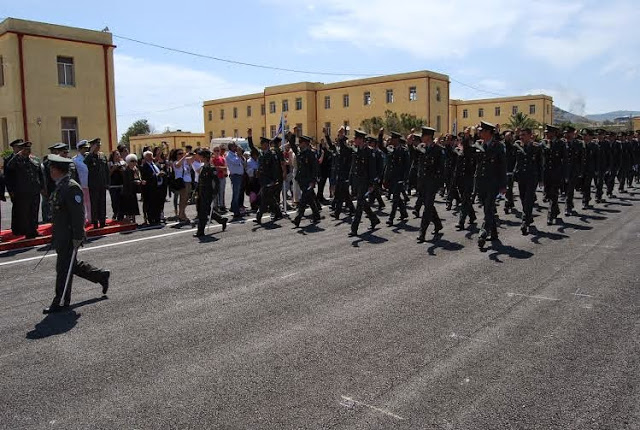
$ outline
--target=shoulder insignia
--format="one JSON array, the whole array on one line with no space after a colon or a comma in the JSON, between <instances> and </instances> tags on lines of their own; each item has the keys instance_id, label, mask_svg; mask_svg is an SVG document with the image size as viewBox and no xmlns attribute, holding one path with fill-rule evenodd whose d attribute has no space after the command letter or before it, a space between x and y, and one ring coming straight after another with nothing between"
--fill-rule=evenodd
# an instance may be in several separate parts
<instances>
[{"instance_id":1,"label":"shoulder insignia","mask_svg":"<svg viewBox=\"0 0 640 430\"><path fill-rule=\"evenodd\" d=\"M74 200L77 202L75 203L81 204L82 202L82 196L80 194L76 194L74 197Z\"/></svg>"}]
</instances>

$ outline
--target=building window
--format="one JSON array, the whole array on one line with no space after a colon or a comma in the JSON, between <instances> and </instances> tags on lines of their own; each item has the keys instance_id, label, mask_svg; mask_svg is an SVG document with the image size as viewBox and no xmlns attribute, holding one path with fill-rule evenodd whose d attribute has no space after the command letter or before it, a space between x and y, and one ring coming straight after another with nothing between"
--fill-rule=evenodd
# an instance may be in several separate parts
<instances>
[{"instance_id":1,"label":"building window","mask_svg":"<svg viewBox=\"0 0 640 430\"><path fill-rule=\"evenodd\" d=\"M58 77L58 81L59 85L70 86L75 86L74 60L70 57L66 57L58 56L57 59Z\"/></svg>"},{"instance_id":2,"label":"building window","mask_svg":"<svg viewBox=\"0 0 640 430\"><path fill-rule=\"evenodd\" d=\"M273 114L274 113L276 113L276 105L275 101L271 101L269 104L269 112Z\"/></svg>"},{"instance_id":3,"label":"building window","mask_svg":"<svg viewBox=\"0 0 640 430\"><path fill-rule=\"evenodd\" d=\"M297 132L297 136L301 136L303 133L303 128L302 123L297 123L296 126Z\"/></svg>"},{"instance_id":4,"label":"building window","mask_svg":"<svg viewBox=\"0 0 640 430\"><path fill-rule=\"evenodd\" d=\"M348 135L349 135L349 122L350 121L346 120L343 122L343 126L345 130L345 134Z\"/></svg>"},{"instance_id":5,"label":"building window","mask_svg":"<svg viewBox=\"0 0 640 430\"><path fill-rule=\"evenodd\" d=\"M211 130L209 133L209 140L211 141L213 138L213 133Z\"/></svg>"},{"instance_id":6,"label":"building window","mask_svg":"<svg viewBox=\"0 0 640 430\"><path fill-rule=\"evenodd\" d=\"M463 112L463 118L468 118L468 109L464 109Z\"/></svg>"},{"instance_id":7,"label":"building window","mask_svg":"<svg viewBox=\"0 0 640 430\"><path fill-rule=\"evenodd\" d=\"M181 144L182 148L186 148L186 142L181 142ZM224 134L224 131L223 132Z\"/></svg>"},{"instance_id":8,"label":"building window","mask_svg":"<svg viewBox=\"0 0 640 430\"><path fill-rule=\"evenodd\" d=\"M8 121L6 117L1 118L1 128L2 142L2 146L0 147L3 151L9 149L8 125Z\"/></svg>"},{"instance_id":9,"label":"building window","mask_svg":"<svg viewBox=\"0 0 640 430\"><path fill-rule=\"evenodd\" d=\"M410 87L409 90L409 100L412 101L416 101L417 99L417 88L415 87Z\"/></svg>"},{"instance_id":10,"label":"building window","mask_svg":"<svg viewBox=\"0 0 640 430\"><path fill-rule=\"evenodd\" d=\"M549 114L550 114L550 105L547 105L546 108L546 113Z\"/></svg>"},{"instance_id":11,"label":"building window","mask_svg":"<svg viewBox=\"0 0 640 430\"><path fill-rule=\"evenodd\" d=\"M348 108L350 103L349 94L344 94L343 97L343 106L344 108Z\"/></svg>"},{"instance_id":12,"label":"building window","mask_svg":"<svg viewBox=\"0 0 640 430\"><path fill-rule=\"evenodd\" d=\"M529 106L529 111L531 115L535 115L536 111L536 107L535 104L533 104Z\"/></svg>"},{"instance_id":13,"label":"building window","mask_svg":"<svg viewBox=\"0 0 640 430\"><path fill-rule=\"evenodd\" d=\"M248 105L247 108L247 117L251 117L252 115L252 109L251 105Z\"/></svg>"},{"instance_id":14,"label":"building window","mask_svg":"<svg viewBox=\"0 0 640 430\"><path fill-rule=\"evenodd\" d=\"M331 100L330 96L325 96L324 99L324 108L326 109L330 109L331 107Z\"/></svg>"},{"instance_id":15,"label":"building window","mask_svg":"<svg viewBox=\"0 0 640 430\"><path fill-rule=\"evenodd\" d=\"M441 131L441 117L439 114L436 118L436 131L439 132Z\"/></svg>"},{"instance_id":16,"label":"building window","mask_svg":"<svg viewBox=\"0 0 640 430\"><path fill-rule=\"evenodd\" d=\"M393 103L394 99L393 89L387 89L386 92L386 103Z\"/></svg>"},{"instance_id":17,"label":"building window","mask_svg":"<svg viewBox=\"0 0 640 430\"><path fill-rule=\"evenodd\" d=\"M516 115L518 112L518 106L512 106L512 115Z\"/></svg>"},{"instance_id":18,"label":"building window","mask_svg":"<svg viewBox=\"0 0 640 430\"><path fill-rule=\"evenodd\" d=\"M266 112L265 109L265 104L261 104L261 115L264 116Z\"/></svg>"},{"instance_id":19,"label":"building window","mask_svg":"<svg viewBox=\"0 0 640 430\"><path fill-rule=\"evenodd\" d=\"M0 86L4 86L4 67L3 58L4 57L0 56Z\"/></svg>"},{"instance_id":20,"label":"building window","mask_svg":"<svg viewBox=\"0 0 640 430\"><path fill-rule=\"evenodd\" d=\"M233 118L237 118L238 114L237 109L237 107L234 107L233 110Z\"/></svg>"},{"instance_id":21,"label":"building window","mask_svg":"<svg viewBox=\"0 0 640 430\"><path fill-rule=\"evenodd\" d=\"M441 101L441 94L440 87L436 87L436 101L439 102Z\"/></svg>"},{"instance_id":22,"label":"building window","mask_svg":"<svg viewBox=\"0 0 640 430\"><path fill-rule=\"evenodd\" d=\"M234 129L233 136L235 138L239 137L238 136L238 129Z\"/></svg>"},{"instance_id":23,"label":"building window","mask_svg":"<svg viewBox=\"0 0 640 430\"><path fill-rule=\"evenodd\" d=\"M331 123L329 122L325 122L324 126L326 134L326 135L331 136Z\"/></svg>"},{"instance_id":24,"label":"building window","mask_svg":"<svg viewBox=\"0 0 640 430\"><path fill-rule=\"evenodd\" d=\"M286 99L282 101L282 110L283 112L287 112L289 110L288 101L287 99Z\"/></svg>"},{"instance_id":25,"label":"building window","mask_svg":"<svg viewBox=\"0 0 640 430\"><path fill-rule=\"evenodd\" d=\"M371 105L372 101L371 97L371 93L368 91L363 93L363 104L366 105Z\"/></svg>"},{"instance_id":26,"label":"building window","mask_svg":"<svg viewBox=\"0 0 640 430\"><path fill-rule=\"evenodd\" d=\"M262 137L266 137L266 129L267 128L263 127L261 129L261 135Z\"/></svg>"},{"instance_id":27,"label":"building window","mask_svg":"<svg viewBox=\"0 0 640 430\"><path fill-rule=\"evenodd\" d=\"M303 105L302 98L296 98L295 103L295 109L299 111L300 110L302 110Z\"/></svg>"},{"instance_id":28,"label":"building window","mask_svg":"<svg viewBox=\"0 0 640 430\"><path fill-rule=\"evenodd\" d=\"M478 115L480 118L484 117L484 110L483 108L479 108L478 111Z\"/></svg>"},{"instance_id":29,"label":"building window","mask_svg":"<svg viewBox=\"0 0 640 430\"><path fill-rule=\"evenodd\" d=\"M270 128L270 137L273 138L276 136L276 127L275 125L271 125Z\"/></svg>"},{"instance_id":30,"label":"building window","mask_svg":"<svg viewBox=\"0 0 640 430\"><path fill-rule=\"evenodd\" d=\"M224 109L220 109L220 119L223 120L224 120Z\"/></svg>"},{"instance_id":31,"label":"building window","mask_svg":"<svg viewBox=\"0 0 640 430\"><path fill-rule=\"evenodd\" d=\"M499 117L501 114L501 108L499 107L495 107L494 113L496 117Z\"/></svg>"},{"instance_id":32,"label":"building window","mask_svg":"<svg viewBox=\"0 0 640 430\"><path fill-rule=\"evenodd\" d=\"M226 135L225 130L221 130L221 136L222 138L226 137Z\"/></svg>"},{"instance_id":33,"label":"building window","mask_svg":"<svg viewBox=\"0 0 640 430\"><path fill-rule=\"evenodd\" d=\"M212 121L212 112L210 109L208 112L208 121Z\"/></svg>"},{"instance_id":34,"label":"building window","mask_svg":"<svg viewBox=\"0 0 640 430\"><path fill-rule=\"evenodd\" d=\"M75 147L75 145L78 141L77 136L78 136L77 127L77 117L61 117L61 124L62 142L66 144L70 147Z\"/></svg>"}]
</instances>

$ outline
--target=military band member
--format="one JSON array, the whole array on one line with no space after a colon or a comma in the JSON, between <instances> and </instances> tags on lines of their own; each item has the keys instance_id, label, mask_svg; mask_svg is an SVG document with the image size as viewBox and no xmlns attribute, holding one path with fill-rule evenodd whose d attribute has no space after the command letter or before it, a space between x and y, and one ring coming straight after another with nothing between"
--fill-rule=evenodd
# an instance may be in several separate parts
<instances>
[{"instance_id":1,"label":"military band member","mask_svg":"<svg viewBox=\"0 0 640 430\"><path fill-rule=\"evenodd\" d=\"M351 186L356 196L357 200L354 217L352 222L350 236L356 236L363 211L366 213L371 223L371 229L373 229L381 222L371 209L368 198L374 190L374 186L378 180L378 173L375 156L373 151L365 142L366 133L361 130L355 130L354 144L356 148L353 152L350 173Z\"/></svg>"},{"instance_id":2,"label":"military band member","mask_svg":"<svg viewBox=\"0 0 640 430\"><path fill-rule=\"evenodd\" d=\"M575 214L574 205L574 194L576 189L582 189L582 183L584 179L584 162L585 158L584 153L585 149L585 145L583 141L577 138L576 128L567 125L564 130L567 143L566 174L566 200L565 215L570 216Z\"/></svg>"},{"instance_id":3,"label":"military band member","mask_svg":"<svg viewBox=\"0 0 640 430\"><path fill-rule=\"evenodd\" d=\"M483 142L477 142L476 146L478 149L478 160L476 168L476 188L479 196L483 204L484 216L484 221L478 239L478 245L482 249L487 240L498 240L496 209L495 201L499 193L504 194L506 191L506 156L504 147L495 137L495 125L482 121L478 133Z\"/></svg>"},{"instance_id":4,"label":"military band member","mask_svg":"<svg viewBox=\"0 0 640 430\"><path fill-rule=\"evenodd\" d=\"M207 149L200 150L200 157L203 164L200 171L199 178L196 201L197 201L197 209L198 223L197 231L194 237L203 237L205 234L204 230L207 223L209 215L217 222L222 225L222 231L226 230L228 220L215 210L212 211L212 206L216 185L217 171L211 164L211 152Z\"/></svg>"},{"instance_id":5,"label":"military band member","mask_svg":"<svg viewBox=\"0 0 640 430\"><path fill-rule=\"evenodd\" d=\"M523 128L520 133L520 140L513 144L515 154L514 177L518 184L519 195L522 205L522 221L521 230L523 235L529 234L531 226L533 222L533 210L537 186L542 185L543 169L543 155L542 148L534 143L532 131L530 128Z\"/></svg>"},{"instance_id":6,"label":"military band member","mask_svg":"<svg viewBox=\"0 0 640 430\"><path fill-rule=\"evenodd\" d=\"M544 184L545 194L549 202L549 209L547 219L547 224L552 225L560 213L558 202L561 187L566 178L566 169L565 164L567 161L567 152L565 143L559 136L560 128L551 125L547 125L545 130L546 140L543 147L544 159Z\"/></svg>"},{"instance_id":7,"label":"military band member","mask_svg":"<svg viewBox=\"0 0 640 430\"><path fill-rule=\"evenodd\" d=\"M318 161L310 147L312 138L303 135L299 137L300 149L295 142L295 134L290 133L289 140L292 149L296 156L297 164L297 168L296 179L302 191L302 195L299 204L296 217L292 221L296 228L298 228L307 206L310 206L312 211L312 219L314 223L320 222L321 218L314 190L319 173L319 166Z\"/></svg>"},{"instance_id":8,"label":"military band member","mask_svg":"<svg viewBox=\"0 0 640 430\"><path fill-rule=\"evenodd\" d=\"M442 223L437 213L435 206L435 201L436 195L442 186L445 179L445 149L434 142L435 129L426 126L422 128L422 143L415 149L421 154L418 158L417 173L418 188L422 196L422 200L425 206L422 218L418 242L424 242L426 233L430 223L433 222L435 228L433 234L437 235L442 228Z\"/></svg>"},{"instance_id":9,"label":"military band member","mask_svg":"<svg viewBox=\"0 0 640 430\"><path fill-rule=\"evenodd\" d=\"M392 149L386 148L387 154L387 163L384 182L386 184L386 188L390 190L392 199L392 206L387 223L387 225L392 226L394 222L395 213L399 210L401 220L406 220L408 217L406 203L402 196L408 176L410 164L409 152L406 147L402 142L404 139L400 133L392 131L390 143Z\"/></svg>"},{"instance_id":10,"label":"military band member","mask_svg":"<svg viewBox=\"0 0 640 430\"><path fill-rule=\"evenodd\" d=\"M57 254L55 295L51 305L42 312L46 314L68 309L71 299L72 281L74 276L70 276L65 296L63 297L67 275L70 267L73 263L72 274L101 285L103 295L107 293L109 286L110 271L96 268L89 264L76 259L72 263L73 251L78 249L85 239L83 193L80 185L69 177L69 166L72 160L58 155L51 155L49 159L51 176L57 185L51 196L51 203L53 227L52 238L52 245Z\"/></svg>"}]
</instances>

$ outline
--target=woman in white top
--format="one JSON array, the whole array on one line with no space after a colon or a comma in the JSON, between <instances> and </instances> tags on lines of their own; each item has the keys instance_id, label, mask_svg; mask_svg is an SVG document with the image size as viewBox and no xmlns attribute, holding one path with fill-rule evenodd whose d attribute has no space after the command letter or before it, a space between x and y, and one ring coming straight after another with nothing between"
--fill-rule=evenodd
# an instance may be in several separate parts
<instances>
[{"instance_id":1,"label":"woman in white top","mask_svg":"<svg viewBox=\"0 0 640 430\"><path fill-rule=\"evenodd\" d=\"M181 224L189 224L190 221L185 212L191 192L192 185L191 168L191 164L193 160L192 156L185 154L184 149L177 149L171 158L176 183L181 183L180 189L174 191L179 195L178 214L178 218Z\"/></svg>"}]
</instances>

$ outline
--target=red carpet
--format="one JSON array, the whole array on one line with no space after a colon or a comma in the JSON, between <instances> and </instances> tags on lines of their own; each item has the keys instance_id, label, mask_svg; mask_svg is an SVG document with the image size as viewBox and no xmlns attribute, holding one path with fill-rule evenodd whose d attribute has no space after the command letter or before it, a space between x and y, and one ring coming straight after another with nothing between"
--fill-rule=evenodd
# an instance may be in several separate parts
<instances>
[{"instance_id":1,"label":"red carpet","mask_svg":"<svg viewBox=\"0 0 640 430\"><path fill-rule=\"evenodd\" d=\"M31 239L27 239L23 236L14 236L10 230L2 230L0 233L0 251L31 247L51 243L52 224L41 224L38 228L38 232L40 236ZM111 220L107 220L106 227L94 229L92 224L85 228L88 237L92 237L134 230L138 227L136 224L123 223L118 221Z\"/></svg>"}]
</instances>

